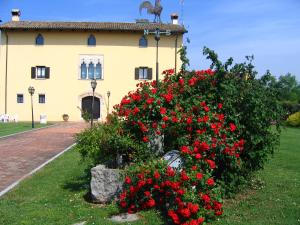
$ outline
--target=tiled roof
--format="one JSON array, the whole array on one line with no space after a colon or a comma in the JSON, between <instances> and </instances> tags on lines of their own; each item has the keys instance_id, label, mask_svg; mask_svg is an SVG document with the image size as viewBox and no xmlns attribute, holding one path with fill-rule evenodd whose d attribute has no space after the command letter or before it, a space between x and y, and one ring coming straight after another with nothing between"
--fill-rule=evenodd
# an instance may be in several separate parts
<instances>
[{"instance_id":1,"label":"tiled roof","mask_svg":"<svg viewBox=\"0 0 300 225\"><path fill-rule=\"evenodd\" d=\"M157 28L157 27L162 30L169 30L175 33L186 33L187 31L183 26L179 25L169 24L147 23L131 23L109 22L49 22L27 21L12 21L0 25L0 30L57 30L80 31L118 31L133 32L142 31L145 29L153 30Z\"/></svg>"}]
</instances>

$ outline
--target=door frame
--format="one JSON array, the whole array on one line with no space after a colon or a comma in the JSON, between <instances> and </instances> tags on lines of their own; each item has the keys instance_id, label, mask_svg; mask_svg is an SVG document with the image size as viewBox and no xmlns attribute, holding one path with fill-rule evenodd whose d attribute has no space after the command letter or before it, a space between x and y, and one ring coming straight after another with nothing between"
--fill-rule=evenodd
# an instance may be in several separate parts
<instances>
[{"instance_id":1,"label":"door frame","mask_svg":"<svg viewBox=\"0 0 300 225\"><path fill-rule=\"evenodd\" d=\"M81 109L82 105L82 99L86 97L93 96L93 92L92 91L90 92L86 92L78 96L78 101L79 105L78 108ZM100 104L100 110L99 114L100 116L98 120L98 121L103 119L102 114L103 99L102 95L96 92L94 94L95 97L99 98ZM81 112L81 110L79 110L80 115L80 119L83 120Z\"/></svg>"}]
</instances>

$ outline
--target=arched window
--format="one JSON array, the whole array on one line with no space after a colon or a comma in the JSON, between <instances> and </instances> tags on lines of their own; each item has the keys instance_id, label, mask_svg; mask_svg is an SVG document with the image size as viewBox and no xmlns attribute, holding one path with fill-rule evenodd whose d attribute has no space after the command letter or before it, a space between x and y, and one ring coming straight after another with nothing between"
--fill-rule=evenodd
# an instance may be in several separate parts
<instances>
[{"instance_id":1,"label":"arched window","mask_svg":"<svg viewBox=\"0 0 300 225\"><path fill-rule=\"evenodd\" d=\"M95 36L91 34L88 39L88 46L96 46L96 40Z\"/></svg>"},{"instance_id":2,"label":"arched window","mask_svg":"<svg viewBox=\"0 0 300 225\"><path fill-rule=\"evenodd\" d=\"M139 47L148 47L148 40L144 37L146 36L142 36L139 41Z\"/></svg>"},{"instance_id":3,"label":"arched window","mask_svg":"<svg viewBox=\"0 0 300 225\"><path fill-rule=\"evenodd\" d=\"M95 79L102 79L102 66L100 62L99 61L96 65L95 75Z\"/></svg>"},{"instance_id":4,"label":"arched window","mask_svg":"<svg viewBox=\"0 0 300 225\"><path fill-rule=\"evenodd\" d=\"M36 38L36 45L44 45L44 39L42 35L40 34L38 34Z\"/></svg>"},{"instance_id":5,"label":"arched window","mask_svg":"<svg viewBox=\"0 0 300 225\"><path fill-rule=\"evenodd\" d=\"M91 62L90 61L88 68L88 78L90 79L94 79L94 64Z\"/></svg>"},{"instance_id":6,"label":"arched window","mask_svg":"<svg viewBox=\"0 0 300 225\"><path fill-rule=\"evenodd\" d=\"M87 77L87 66L85 62L83 61L81 65L81 79L86 79Z\"/></svg>"}]
</instances>

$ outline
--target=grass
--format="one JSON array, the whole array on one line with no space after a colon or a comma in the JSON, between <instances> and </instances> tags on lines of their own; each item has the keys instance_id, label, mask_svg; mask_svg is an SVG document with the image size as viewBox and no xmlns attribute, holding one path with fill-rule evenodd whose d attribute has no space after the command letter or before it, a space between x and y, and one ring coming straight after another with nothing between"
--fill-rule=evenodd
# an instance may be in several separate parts
<instances>
[{"instance_id":1,"label":"grass","mask_svg":"<svg viewBox=\"0 0 300 225\"><path fill-rule=\"evenodd\" d=\"M24 181L17 188L0 199L0 224L7 225L23 225L27 224L42 225L52 224L69 225L87 220L88 224L110 225L115 224L106 219L114 214L119 213L115 205L110 205L103 207L99 205L90 204L87 200L88 179L83 175L87 165L80 161L80 156L76 151L71 150L36 174L31 178ZM260 181L259 189L250 189L239 195L234 199L226 200L225 205L225 214L219 221L215 221L212 225L277 225L295 225L300 224L300 129L290 128L283 131L280 150L275 155L266 166L265 170L257 174L256 181ZM158 213L154 211L141 212L141 221L129 224L136 225L140 225L144 224L153 225L160 225L164 224Z\"/></svg>"},{"instance_id":2,"label":"grass","mask_svg":"<svg viewBox=\"0 0 300 225\"><path fill-rule=\"evenodd\" d=\"M33 129L32 128L31 122L19 122L15 123L0 123L0 137L17 133L29 130ZM37 123L35 123L35 128L39 128L41 127L48 126L43 124Z\"/></svg>"}]
</instances>

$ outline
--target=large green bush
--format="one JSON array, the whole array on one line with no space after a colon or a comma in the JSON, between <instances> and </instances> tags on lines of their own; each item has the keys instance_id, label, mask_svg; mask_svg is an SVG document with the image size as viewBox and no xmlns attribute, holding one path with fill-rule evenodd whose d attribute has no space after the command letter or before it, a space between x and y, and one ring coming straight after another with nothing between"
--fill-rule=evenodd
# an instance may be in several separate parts
<instances>
[{"instance_id":1,"label":"large green bush","mask_svg":"<svg viewBox=\"0 0 300 225\"><path fill-rule=\"evenodd\" d=\"M82 157L91 161L92 166L99 164L105 164L109 167L113 168L121 166L126 164L130 162L139 161L146 158L149 158L150 153L149 152L146 144L139 143L135 141L133 136L128 133L123 132L122 122L115 117L111 116L108 123L96 124L93 128L87 129L76 136L76 143L77 141L76 149L78 149L82 156Z\"/></svg>"}]
</instances>

